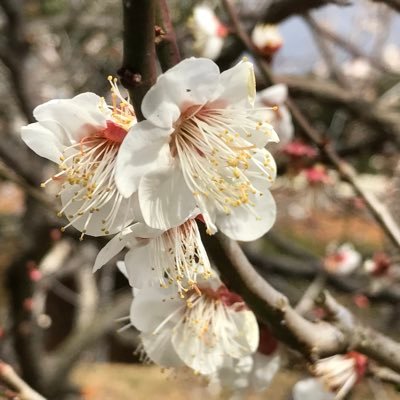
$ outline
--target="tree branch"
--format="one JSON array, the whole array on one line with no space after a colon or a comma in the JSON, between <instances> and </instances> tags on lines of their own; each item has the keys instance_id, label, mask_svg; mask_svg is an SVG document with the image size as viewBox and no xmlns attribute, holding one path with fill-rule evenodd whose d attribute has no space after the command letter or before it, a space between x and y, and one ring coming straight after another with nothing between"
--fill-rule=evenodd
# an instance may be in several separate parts
<instances>
[{"instance_id":1,"label":"tree branch","mask_svg":"<svg viewBox=\"0 0 400 400\"><path fill-rule=\"evenodd\" d=\"M179 62L181 58L176 40L176 37L169 13L168 6L165 0L159 0L157 8L156 20L157 24L156 33L156 48L159 61L164 72L171 68Z\"/></svg>"},{"instance_id":2,"label":"tree branch","mask_svg":"<svg viewBox=\"0 0 400 400\"><path fill-rule=\"evenodd\" d=\"M286 297L275 289L256 272L237 243L218 232L215 236L202 235L207 248L223 277L224 282L227 282L230 288L242 296L261 321L272 327L277 337L291 347L301 352L306 358L312 359L333 354L346 350L347 345L346 339L339 330L324 322L313 323L305 319L291 307Z\"/></svg>"},{"instance_id":3,"label":"tree branch","mask_svg":"<svg viewBox=\"0 0 400 400\"><path fill-rule=\"evenodd\" d=\"M22 400L46 400L46 399L30 387L25 381L20 378L12 367L8 364L0 360L0 380L6 383L10 387L17 392L18 398Z\"/></svg>"},{"instance_id":4,"label":"tree branch","mask_svg":"<svg viewBox=\"0 0 400 400\"><path fill-rule=\"evenodd\" d=\"M349 310L339 304L327 293L324 297L324 305L330 312L334 323L320 322L313 323L300 316L290 305L286 297L275 289L257 273L246 257L238 244L220 233L213 236L206 235L203 228L202 237L207 249L222 275L223 279L231 289L239 294L256 314L259 319L270 327L279 339L290 347L301 352L310 361L320 358L351 350L356 350L400 373L400 344L380 333L358 322Z\"/></svg>"},{"instance_id":5,"label":"tree branch","mask_svg":"<svg viewBox=\"0 0 400 400\"><path fill-rule=\"evenodd\" d=\"M400 0L372 0L373 2L384 3L395 10L399 12L400 12Z\"/></svg>"},{"instance_id":6,"label":"tree branch","mask_svg":"<svg viewBox=\"0 0 400 400\"><path fill-rule=\"evenodd\" d=\"M155 83L156 77L155 50L155 24L156 0L123 0L123 22L124 26L123 39L123 47L124 51L122 67L118 72L120 76L122 84L126 87L129 92L138 120L144 120L141 110L141 105L143 98L152 85Z\"/></svg>"},{"instance_id":7,"label":"tree branch","mask_svg":"<svg viewBox=\"0 0 400 400\"><path fill-rule=\"evenodd\" d=\"M53 353L50 356L48 367L47 385L48 391L52 390L54 391L61 387L64 380L71 367L82 354L83 351L96 344L97 340L102 337L108 332L114 328L116 319L124 315L128 315L129 306L132 300L132 295L129 293L124 293L116 297L113 302L99 311L92 321L73 335L67 338L65 342Z\"/></svg>"}]
</instances>

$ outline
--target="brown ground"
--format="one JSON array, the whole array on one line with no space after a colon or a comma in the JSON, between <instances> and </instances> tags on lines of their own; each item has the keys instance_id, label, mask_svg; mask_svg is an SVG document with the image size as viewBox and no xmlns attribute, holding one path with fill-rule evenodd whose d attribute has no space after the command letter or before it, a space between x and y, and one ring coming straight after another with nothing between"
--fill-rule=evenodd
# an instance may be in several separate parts
<instances>
[{"instance_id":1,"label":"brown ground","mask_svg":"<svg viewBox=\"0 0 400 400\"><path fill-rule=\"evenodd\" d=\"M81 364L74 372L73 378L75 382L83 386L86 400L213 400L212 396L201 387L196 377L172 377L155 366L126 365L122 364ZM268 390L260 394L252 394L247 396L244 400L288 400L291 386L302 376L299 372L285 371L278 374ZM356 387L352 400L400 400L400 393L396 392L393 387L387 385L363 383ZM372 393L371 387L375 389L376 395ZM311 398L303 400L314 400Z\"/></svg>"}]
</instances>

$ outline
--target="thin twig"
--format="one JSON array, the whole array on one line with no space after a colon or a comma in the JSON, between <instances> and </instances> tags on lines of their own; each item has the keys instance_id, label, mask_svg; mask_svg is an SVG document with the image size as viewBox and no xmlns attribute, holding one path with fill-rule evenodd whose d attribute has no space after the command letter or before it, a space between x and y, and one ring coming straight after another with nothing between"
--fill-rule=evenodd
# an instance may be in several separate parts
<instances>
[{"instance_id":1,"label":"thin twig","mask_svg":"<svg viewBox=\"0 0 400 400\"><path fill-rule=\"evenodd\" d=\"M330 74L337 82L342 88L349 89L349 83L344 75L336 63L334 55L328 43L326 43L325 38L321 36L314 26L312 17L308 14L306 14L302 17L309 27L313 35L314 40L318 47L323 59L328 67Z\"/></svg>"},{"instance_id":2,"label":"thin twig","mask_svg":"<svg viewBox=\"0 0 400 400\"><path fill-rule=\"evenodd\" d=\"M16 391L19 399L24 400L47 400L34 390L21 378L17 374L13 368L8 364L0 360L0 380L7 384L11 388Z\"/></svg>"}]
</instances>

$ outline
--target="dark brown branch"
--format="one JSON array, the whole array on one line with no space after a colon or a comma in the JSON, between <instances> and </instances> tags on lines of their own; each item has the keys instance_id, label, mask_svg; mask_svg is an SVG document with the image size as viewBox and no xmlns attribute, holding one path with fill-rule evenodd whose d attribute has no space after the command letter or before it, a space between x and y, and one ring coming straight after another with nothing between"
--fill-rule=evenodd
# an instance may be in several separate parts
<instances>
[{"instance_id":1,"label":"dark brown branch","mask_svg":"<svg viewBox=\"0 0 400 400\"><path fill-rule=\"evenodd\" d=\"M271 327L279 339L291 347L301 352L309 359L333 354L345 350L347 346L346 340L340 331L326 323L322 322L314 324L300 316L290 305L287 298L267 283L255 270L249 262L238 244L220 233L213 236L203 235L207 250L218 267L224 279L231 289L240 294L256 314L259 319Z\"/></svg>"},{"instance_id":2,"label":"dark brown branch","mask_svg":"<svg viewBox=\"0 0 400 400\"><path fill-rule=\"evenodd\" d=\"M20 108L28 122L34 122L32 114L34 103L27 89L27 78L25 61L29 51L29 44L26 39L23 15L23 3L19 0L1 0L0 5L7 19L7 44L3 44L0 49L0 59L10 72L11 78Z\"/></svg>"},{"instance_id":3,"label":"dark brown branch","mask_svg":"<svg viewBox=\"0 0 400 400\"><path fill-rule=\"evenodd\" d=\"M400 12L400 0L372 0L373 2L384 3L395 10L399 12Z\"/></svg>"},{"instance_id":4,"label":"dark brown branch","mask_svg":"<svg viewBox=\"0 0 400 400\"><path fill-rule=\"evenodd\" d=\"M123 47L124 51L122 67L119 71L121 82L128 90L138 119L142 120L141 104L144 96L150 88L155 83L156 75L155 52L155 26L156 0L123 0L123 22L124 26L123 39Z\"/></svg>"},{"instance_id":5,"label":"dark brown branch","mask_svg":"<svg viewBox=\"0 0 400 400\"><path fill-rule=\"evenodd\" d=\"M331 1L327 0L305 0L301 1L295 0L270 0L264 12L263 21L267 23L278 23L287 18L293 15L298 14L303 14L308 11L312 9L318 8L333 3L342 6L350 5L352 3L348 0L335 0Z\"/></svg>"},{"instance_id":6,"label":"dark brown branch","mask_svg":"<svg viewBox=\"0 0 400 400\"><path fill-rule=\"evenodd\" d=\"M180 55L176 39L176 37L169 13L168 6L165 0L159 0L157 8L156 20L157 24L156 31L156 48L158 57L161 67L164 72L180 62Z\"/></svg>"},{"instance_id":7,"label":"dark brown branch","mask_svg":"<svg viewBox=\"0 0 400 400\"><path fill-rule=\"evenodd\" d=\"M336 302L329 294L325 294L323 301L332 318L332 324L321 322L313 323L305 319L290 306L286 297L271 286L256 272L237 243L219 233L213 236L203 235L203 239L209 253L221 272L223 279L231 289L240 294L261 321L269 325L279 339L292 348L301 352L306 358L310 360L350 350L356 350L400 373L400 344L380 333L359 323L347 309Z\"/></svg>"}]
</instances>

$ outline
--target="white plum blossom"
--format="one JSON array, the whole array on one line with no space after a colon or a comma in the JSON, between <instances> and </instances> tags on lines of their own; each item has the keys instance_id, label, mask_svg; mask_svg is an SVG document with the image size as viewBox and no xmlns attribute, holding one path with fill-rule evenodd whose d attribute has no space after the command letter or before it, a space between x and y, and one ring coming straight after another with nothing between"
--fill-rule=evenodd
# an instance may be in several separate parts
<instances>
[{"instance_id":1,"label":"white plum blossom","mask_svg":"<svg viewBox=\"0 0 400 400\"><path fill-rule=\"evenodd\" d=\"M311 367L313 374L317 376L328 390L335 393L334 400L341 400L345 398L354 386L365 374L368 362L368 358L362 354L353 351L343 355L337 355L319 360Z\"/></svg>"},{"instance_id":2,"label":"white plum blossom","mask_svg":"<svg viewBox=\"0 0 400 400\"><path fill-rule=\"evenodd\" d=\"M224 40L228 33L228 30L222 22L217 17L212 8L205 4L195 5L193 11L193 15L190 21L189 26L193 34L194 38L193 50L198 56L215 59L219 56L223 47Z\"/></svg>"},{"instance_id":3,"label":"white plum blossom","mask_svg":"<svg viewBox=\"0 0 400 400\"><path fill-rule=\"evenodd\" d=\"M211 235L219 229L233 239L242 240L255 240L269 230L275 221L276 207L269 189L276 176L276 166L273 157L264 147L268 142L275 142L279 140L272 127L267 123L266 108L253 108L255 93L255 80L252 64L245 61L222 73L213 61L202 58L191 58L183 61L159 77L156 83L147 93L143 100L142 111L147 120L136 124L134 131L129 132L118 153L116 181L121 193L128 197L138 189L140 207L145 223L157 229L168 229L182 223L197 206Z\"/></svg>"},{"instance_id":4,"label":"white plum blossom","mask_svg":"<svg viewBox=\"0 0 400 400\"><path fill-rule=\"evenodd\" d=\"M181 297L195 286L199 274L204 280L210 277L212 269L205 249L202 242L195 218L190 218L182 224L166 231L154 229L141 222L135 224L125 229L119 234L115 235L99 253L95 261L94 272L100 268L120 252L125 247L129 248L124 260L127 276L131 285L137 289L156 284L163 288L174 284Z\"/></svg>"},{"instance_id":5,"label":"white plum blossom","mask_svg":"<svg viewBox=\"0 0 400 400\"><path fill-rule=\"evenodd\" d=\"M254 353L257 349L259 337L257 321L254 315L246 306L242 299L237 295L229 291L215 275L214 277L200 283L187 294L186 299L182 299L170 288L165 289L152 287L141 290L135 290L135 296L131 308L131 322L141 333L142 344L148 358L159 365L169 368L187 366L196 372L205 375L212 374L222 366L226 358L240 359Z\"/></svg>"},{"instance_id":6,"label":"white plum blossom","mask_svg":"<svg viewBox=\"0 0 400 400\"><path fill-rule=\"evenodd\" d=\"M335 275L347 275L353 273L360 264L362 260L362 256L354 247L351 243L345 243L340 246L336 247L335 245L329 246L327 250L327 254L324 259L323 262L324 269L328 272Z\"/></svg>"},{"instance_id":7,"label":"white plum blossom","mask_svg":"<svg viewBox=\"0 0 400 400\"><path fill-rule=\"evenodd\" d=\"M251 37L253 44L256 46L260 53L266 56L272 55L274 53L283 46L283 39L278 29L275 25L267 24L259 24L253 29Z\"/></svg>"},{"instance_id":8,"label":"white plum blossom","mask_svg":"<svg viewBox=\"0 0 400 400\"><path fill-rule=\"evenodd\" d=\"M335 400L335 396L333 392L329 391L319 379L313 378L307 378L299 381L295 384L292 390L292 394L293 400Z\"/></svg>"},{"instance_id":9,"label":"white plum blossom","mask_svg":"<svg viewBox=\"0 0 400 400\"><path fill-rule=\"evenodd\" d=\"M85 233L95 236L104 235L117 232L133 220L131 204L133 197L125 198L118 191L114 180L117 154L128 131L137 121L132 105L122 97L114 80L109 77L112 88L112 105L107 105L104 99L93 93L80 94L71 99L62 99L52 100L36 107L33 114L37 121L22 128L21 135L24 142L39 155L58 164L61 171L42 184L43 187L51 181L60 181L61 189L58 195L61 199L62 208L58 215L65 215L70 223L62 229L72 225L82 232L82 238Z\"/></svg>"},{"instance_id":10,"label":"white plum blossom","mask_svg":"<svg viewBox=\"0 0 400 400\"><path fill-rule=\"evenodd\" d=\"M280 139L279 146L282 147L289 143L293 138L294 132L294 128L291 115L285 103L288 97L288 89L286 85L282 84L276 84L265 89L257 93L257 104L261 106L272 107L272 109L267 110L267 117L269 122L273 127Z\"/></svg>"},{"instance_id":11,"label":"white plum blossom","mask_svg":"<svg viewBox=\"0 0 400 400\"><path fill-rule=\"evenodd\" d=\"M247 392L260 392L264 390L269 386L280 367L281 361L279 353L275 353L271 355L265 355L259 352L250 355L239 359L226 358L222 367L215 373L211 376L209 385L210 391L219 392L224 389L232 393L232 398L236 400L241 399Z\"/></svg>"}]
</instances>

